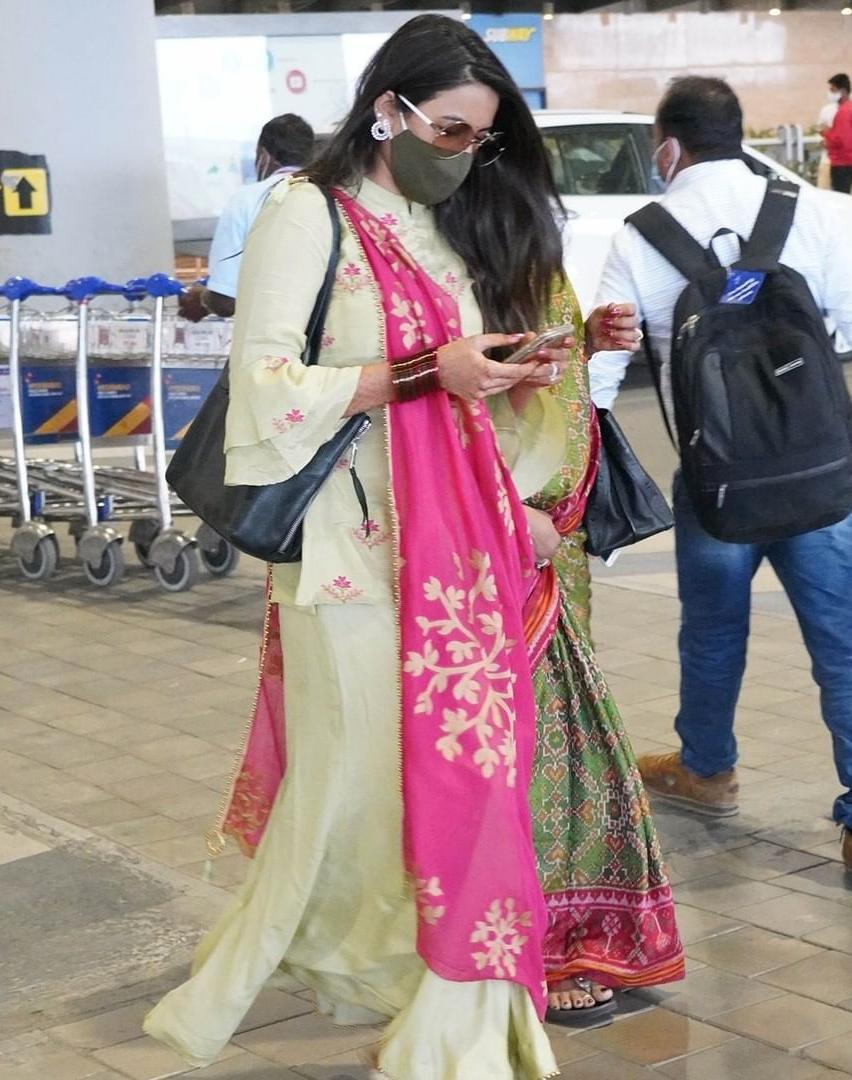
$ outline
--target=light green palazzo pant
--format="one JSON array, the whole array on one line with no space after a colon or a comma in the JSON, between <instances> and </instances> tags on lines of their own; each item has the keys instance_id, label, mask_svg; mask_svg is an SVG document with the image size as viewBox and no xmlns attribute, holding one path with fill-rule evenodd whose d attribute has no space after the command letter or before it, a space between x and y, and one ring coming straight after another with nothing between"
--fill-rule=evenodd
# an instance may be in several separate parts
<instances>
[{"instance_id":1,"label":"light green palazzo pant","mask_svg":"<svg viewBox=\"0 0 852 1080\"><path fill-rule=\"evenodd\" d=\"M381 1072L394 1080L536 1080L557 1074L553 1055L526 991L516 984L491 979L473 983L449 983L428 970L415 951L415 906L406 884L402 856L402 823L395 616L390 605L347 605L302 609L280 606L285 682L287 773L247 880L216 927L201 942L190 979L167 995L146 1018L145 1031L176 1049L192 1065L207 1065L226 1044L264 984L280 968L316 991L319 1008L342 1024L375 1023L394 1018L383 1039L379 1060Z\"/></svg>"}]
</instances>

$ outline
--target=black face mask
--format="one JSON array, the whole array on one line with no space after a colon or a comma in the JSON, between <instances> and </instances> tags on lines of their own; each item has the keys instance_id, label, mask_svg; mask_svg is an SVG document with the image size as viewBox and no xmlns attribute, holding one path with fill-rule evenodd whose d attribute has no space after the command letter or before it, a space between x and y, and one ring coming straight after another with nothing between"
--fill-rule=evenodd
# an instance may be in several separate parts
<instances>
[{"instance_id":1,"label":"black face mask","mask_svg":"<svg viewBox=\"0 0 852 1080\"><path fill-rule=\"evenodd\" d=\"M444 201L454 194L466 179L472 166L472 154L465 152L451 156L444 155L433 144L422 140L406 128L392 139L390 146L390 171L400 191L408 200L428 206L432 206Z\"/></svg>"}]
</instances>

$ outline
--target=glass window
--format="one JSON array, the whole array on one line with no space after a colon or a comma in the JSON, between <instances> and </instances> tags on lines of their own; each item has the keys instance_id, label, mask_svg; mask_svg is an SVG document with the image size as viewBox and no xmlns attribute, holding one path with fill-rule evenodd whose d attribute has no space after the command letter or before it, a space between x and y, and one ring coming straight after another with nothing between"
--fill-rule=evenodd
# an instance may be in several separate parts
<instances>
[{"instance_id":1,"label":"glass window","mask_svg":"<svg viewBox=\"0 0 852 1080\"><path fill-rule=\"evenodd\" d=\"M644 123L626 124L583 124L542 130L542 136L552 164L558 189L562 195L584 196L589 195L642 195L654 193L651 181L652 128Z\"/></svg>"}]
</instances>

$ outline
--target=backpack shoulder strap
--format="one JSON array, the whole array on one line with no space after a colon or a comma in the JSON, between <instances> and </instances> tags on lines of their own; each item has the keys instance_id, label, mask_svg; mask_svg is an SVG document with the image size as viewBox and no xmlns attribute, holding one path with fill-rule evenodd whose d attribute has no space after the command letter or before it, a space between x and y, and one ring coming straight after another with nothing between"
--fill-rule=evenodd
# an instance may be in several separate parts
<instances>
[{"instance_id":1,"label":"backpack shoulder strap","mask_svg":"<svg viewBox=\"0 0 852 1080\"><path fill-rule=\"evenodd\" d=\"M652 379L665 427L672 445L677 453L678 449L678 443L669 418L662 389L661 372L661 366L651 347L647 324L644 320L642 326L643 344L646 360Z\"/></svg>"},{"instance_id":2,"label":"backpack shoulder strap","mask_svg":"<svg viewBox=\"0 0 852 1080\"><path fill-rule=\"evenodd\" d=\"M781 254L793 223L799 195L799 186L788 181L770 180L751 234L742 251L739 262L745 268L759 270L777 268Z\"/></svg>"},{"instance_id":3,"label":"backpack shoulder strap","mask_svg":"<svg viewBox=\"0 0 852 1080\"><path fill-rule=\"evenodd\" d=\"M626 223L632 225L648 243L685 277L690 281L694 281L720 265L713 251L704 249L675 218L658 203L653 201L625 219Z\"/></svg>"}]
</instances>

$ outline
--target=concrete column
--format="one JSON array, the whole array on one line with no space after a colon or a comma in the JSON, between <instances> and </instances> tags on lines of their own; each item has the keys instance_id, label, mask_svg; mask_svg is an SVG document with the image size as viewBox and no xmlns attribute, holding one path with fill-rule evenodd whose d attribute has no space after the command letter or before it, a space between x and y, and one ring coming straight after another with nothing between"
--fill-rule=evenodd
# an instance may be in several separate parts
<instances>
[{"instance_id":1,"label":"concrete column","mask_svg":"<svg viewBox=\"0 0 852 1080\"><path fill-rule=\"evenodd\" d=\"M17 273L50 284L87 273L118 281L172 267L173 262L155 53L154 0L0 0L0 149L46 155L50 175L53 231L48 235L0 236L0 280Z\"/></svg>"}]
</instances>

